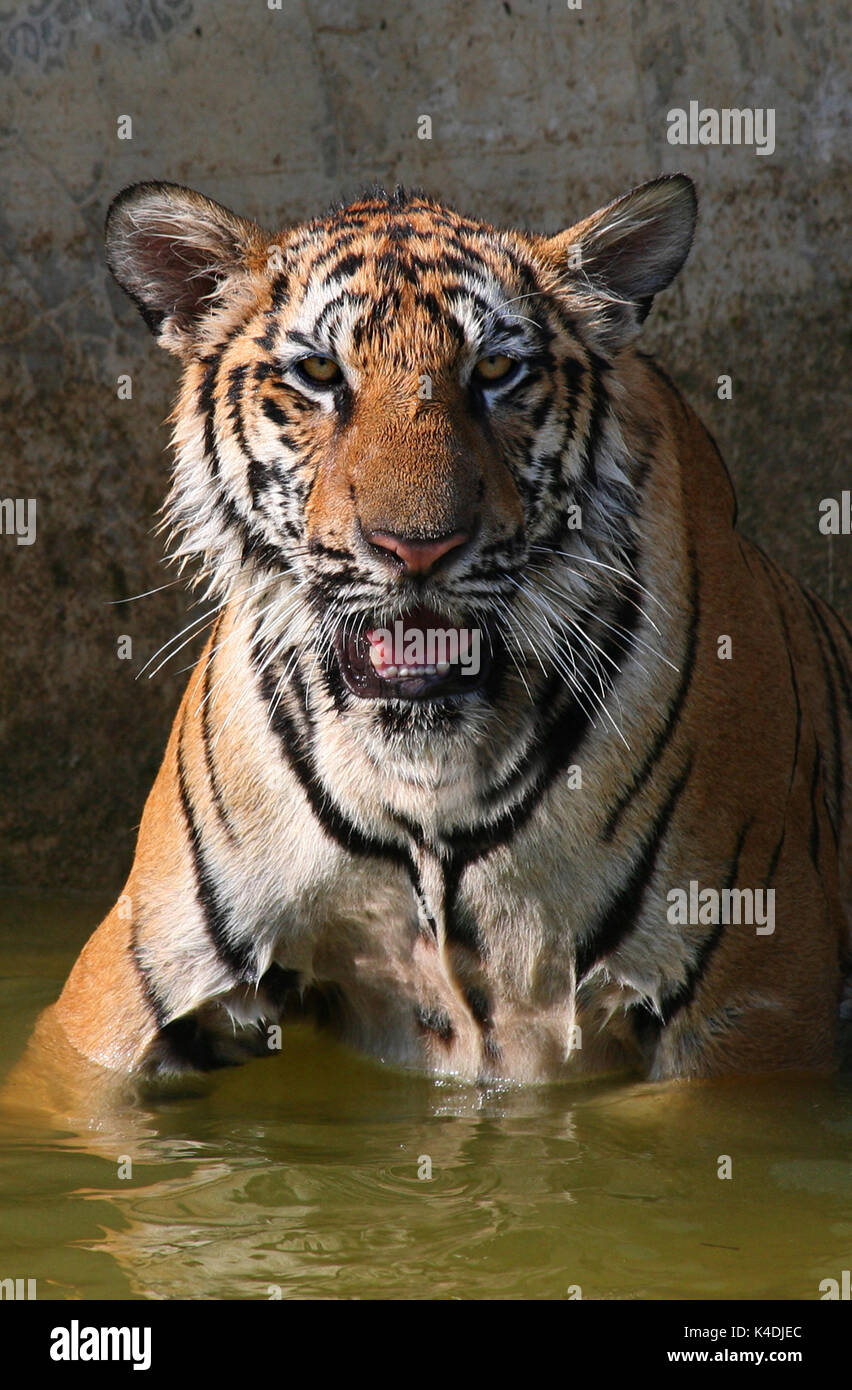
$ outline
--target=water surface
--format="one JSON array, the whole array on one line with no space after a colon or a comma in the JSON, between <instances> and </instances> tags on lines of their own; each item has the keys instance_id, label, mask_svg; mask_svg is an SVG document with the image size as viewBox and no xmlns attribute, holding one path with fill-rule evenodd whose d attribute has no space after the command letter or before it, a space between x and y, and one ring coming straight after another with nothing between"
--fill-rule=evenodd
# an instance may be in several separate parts
<instances>
[{"instance_id":1,"label":"water surface","mask_svg":"<svg viewBox=\"0 0 852 1390\"><path fill-rule=\"evenodd\" d=\"M819 1283L852 1267L852 1076L648 1087L624 1081L536 1088L481 1088L407 1074L358 1057L306 1025L285 1029L282 1053L217 1075L202 1093L143 1102L105 1118L48 1129L21 1118L3 1123L0 1148L0 1277L36 1278L41 1299L226 1298L563 1299L579 1288L584 1299L820 1298ZM0 1073L14 1061L40 1008L55 998L78 949L108 902L0 898ZM732 1179L718 1178L721 1155L731 1159ZM118 1177L120 1162L130 1157L131 1178Z\"/></svg>"}]
</instances>

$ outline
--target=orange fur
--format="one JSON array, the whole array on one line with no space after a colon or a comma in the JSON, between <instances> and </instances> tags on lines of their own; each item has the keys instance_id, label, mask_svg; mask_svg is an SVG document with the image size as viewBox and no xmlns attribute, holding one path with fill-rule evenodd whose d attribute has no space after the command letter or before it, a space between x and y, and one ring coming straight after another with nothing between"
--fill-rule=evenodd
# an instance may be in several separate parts
<instances>
[{"instance_id":1,"label":"orange fur","mask_svg":"<svg viewBox=\"0 0 852 1390\"><path fill-rule=\"evenodd\" d=\"M185 189L145 184L118 199L107 226L110 265L163 343L185 360L184 382L174 417L177 464L168 510L179 560L193 563L223 607L183 701L145 816L125 896L90 940L46 1022L82 1055L117 1073L218 1065L264 1049L266 1022L310 1012L334 1024L343 1038L395 1061L463 1075L533 1080L630 1066L658 1078L834 1065L839 990L849 942L852 639L841 621L738 535L730 480L709 436L664 376L633 345L642 317L686 257L695 213L691 186L681 177L644 186L554 239L493 230L419 196L374 196L273 238ZM357 695L349 630L425 610L493 632L494 669L480 687L427 702ZM776 890L776 930L763 936L744 926L672 928L668 895L693 879L708 887ZM441 572L408 575L369 539L379 533L421 546L461 535ZM300 377L299 352L337 365L336 395ZM515 388L476 385L477 361L509 359ZM721 635L731 637L733 661L718 659ZM581 766L581 792L566 779Z\"/></svg>"}]
</instances>

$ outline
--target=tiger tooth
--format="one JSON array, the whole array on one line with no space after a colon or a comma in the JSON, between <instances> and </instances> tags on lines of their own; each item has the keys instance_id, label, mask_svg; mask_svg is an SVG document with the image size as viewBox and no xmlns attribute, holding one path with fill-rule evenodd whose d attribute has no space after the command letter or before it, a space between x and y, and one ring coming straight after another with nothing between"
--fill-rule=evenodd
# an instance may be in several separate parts
<instances>
[{"instance_id":1,"label":"tiger tooth","mask_svg":"<svg viewBox=\"0 0 852 1390\"><path fill-rule=\"evenodd\" d=\"M399 673L397 666L386 666L381 672L382 676L387 679L393 679L397 677Z\"/></svg>"},{"instance_id":2,"label":"tiger tooth","mask_svg":"<svg viewBox=\"0 0 852 1390\"><path fill-rule=\"evenodd\" d=\"M448 674L450 670L450 663L446 662L438 662L436 668L437 674L444 675Z\"/></svg>"}]
</instances>

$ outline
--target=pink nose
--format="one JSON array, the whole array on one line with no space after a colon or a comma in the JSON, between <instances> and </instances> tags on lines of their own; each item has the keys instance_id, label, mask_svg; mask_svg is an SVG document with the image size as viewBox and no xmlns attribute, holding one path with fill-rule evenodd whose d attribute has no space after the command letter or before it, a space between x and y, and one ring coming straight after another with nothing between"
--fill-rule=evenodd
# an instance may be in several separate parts
<instances>
[{"instance_id":1,"label":"pink nose","mask_svg":"<svg viewBox=\"0 0 852 1390\"><path fill-rule=\"evenodd\" d=\"M406 571L411 574L426 574L449 552L465 544L469 537L469 533L460 531L447 536L431 540L417 540L381 531L373 531L366 534L368 541L375 546L397 556L401 561Z\"/></svg>"}]
</instances>

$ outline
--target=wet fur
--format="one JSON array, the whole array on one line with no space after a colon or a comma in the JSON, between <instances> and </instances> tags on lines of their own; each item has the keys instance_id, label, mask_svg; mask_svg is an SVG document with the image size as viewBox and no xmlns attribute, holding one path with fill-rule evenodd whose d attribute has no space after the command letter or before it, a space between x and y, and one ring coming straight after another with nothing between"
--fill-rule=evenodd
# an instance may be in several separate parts
<instances>
[{"instance_id":1,"label":"wet fur","mask_svg":"<svg viewBox=\"0 0 852 1390\"><path fill-rule=\"evenodd\" d=\"M119 197L108 219L109 264L165 347L182 357L184 376L174 416L175 475L166 517L174 551L218 607L143 816L134 864L120 902L86 945L59 999L39 1025L100 1066L131 1075L209 1068L270 1052L270 1024L311 1014L381 1059L442 1073L533 1081L630 1067L653 1079L834 1066L839 996L849 937L852 638L840 618L737 533L732 485L712 440L665 375L635 347L641 320L687 255L695 214L691 185L681 177L645 186L556 238L494 229L419 195L378 193L272 237L197 195L170 185L139 185ZM440 536L475 517L475 542L418 591L450 619L500 623L507 645L495 689L436 707L353 701L335 675L332 626L405 611L411 588L380 565L361 537L377 525L420 536ZM775 887L776 931L670 925L666 893L695 879L703 886ZM317 339L347 365L351 387L330 407L287 384L281 362L294 333ZM503 342L536 358L524 386L486 411L471 400L470 362ZM718 660L719 635L732 637L733 661ZM572 504L582 507L582 530L566 526Z\"/></svg>"}]
</instances>

